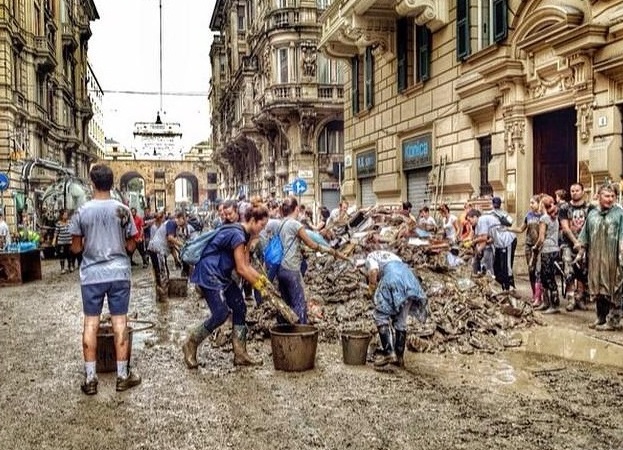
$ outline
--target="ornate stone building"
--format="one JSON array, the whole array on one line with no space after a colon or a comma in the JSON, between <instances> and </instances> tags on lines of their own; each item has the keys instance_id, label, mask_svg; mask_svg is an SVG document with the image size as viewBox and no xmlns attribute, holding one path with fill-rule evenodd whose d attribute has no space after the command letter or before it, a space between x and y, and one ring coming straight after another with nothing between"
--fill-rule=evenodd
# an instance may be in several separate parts
<instances>
[{"instance_id":1,"label":"ornate stone building","mask_svg":"<svg viewBox=\"0 0 623 450\"><path fill-rule=\"evenodd\" d=\"M326 57L317 51L320 29L319 18L325 3L314 0L217 0L211 21L211 29L217 33L211 49L212 76L210 94L215 159L220 169L220 197L234 197L241 193L281 196L294 179L301 178L307 182L308 189L303 195L302 202L334 206L340 198L339 184L342 176L343 148L343 125L342 120L343 100L344 64Z\"/></svg>"},{"instance_id":2,"label":"ornate stone building","mask_svg":"<svg viewBox=\"0 0 623 450\"><path fill-rule=\"evenodd\" d=\"M531 193L555 191L579 179L589 190L605 179L620 180L622 169L623 56L623 1L478 0L334 0L322 17L321 50L330 56L348 61L350 67L345 92L345 181L341 192L348 198L364 205L409 199L416 206L444 201L459 207L467 198L493 194L503 197L507 210L525 213Z\"/></svg>"},{"instance_id":3,"label":"ornate stone building","mask_svg":"<svg viewBox=\"0 0 623 450\"><path fill-rule=\"evenodd\" d=\"M72 173L84 177L91 162L97 158L97 149L86 133L93 111L87 90L87 57L88 41L91 36L90 22L99 18L94 0L0 0L0 57L2 64L0 71L0 171L9 174L10 188L3 196L2 201L9 224L14 225L25 210L36 208L37 192L42 192L56 177L58 173Z\"/></svg>"}]
</instances>

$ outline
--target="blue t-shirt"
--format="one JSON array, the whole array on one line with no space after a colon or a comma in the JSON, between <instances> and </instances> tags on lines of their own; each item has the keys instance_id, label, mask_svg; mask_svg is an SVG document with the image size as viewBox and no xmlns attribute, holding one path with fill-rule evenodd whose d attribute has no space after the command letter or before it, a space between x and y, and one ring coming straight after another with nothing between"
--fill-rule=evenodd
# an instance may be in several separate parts
<instances>
[{"instance_id":1,"label":"blue t-shirt","mask_svg":"<svg viewBox=\"0 0 623 450\"><path fill-rule=\"evenodd\" d=\"M190 278L190 281L202 287L212 289L225 289L232 281L231 276L235 266L234 253L234 249L248 242L249 237L241 226L239 227L232 227L220 228L216 235L203 251L201 259L195 266Z\"/></svg>"}]
</instances>

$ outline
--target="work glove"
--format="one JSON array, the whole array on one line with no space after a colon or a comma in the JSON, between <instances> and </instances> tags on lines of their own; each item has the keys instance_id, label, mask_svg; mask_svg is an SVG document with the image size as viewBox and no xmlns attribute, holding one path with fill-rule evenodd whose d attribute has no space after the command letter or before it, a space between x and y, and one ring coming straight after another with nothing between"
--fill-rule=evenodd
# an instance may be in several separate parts
<instances>
[{"instance_id":1,"label":"work glove","mask_svg":"<svg viewBox=\"0 0 623 450\"><path fill-rule=\"evenodd\" d=\"M373 299L376 289L376 284L369 284L368 287L368 293L371 299L372 297Z\"/></svg>"},{"instance_id":2,"label":"work glove","mask_svg":"<svg viewBox=\"0 0 623 450\"><path fill-rule=\"evenodd\" d=\"M261 295L265 295L266 291L266 287L271 283L265 275L260 275L256 281L252 284L252 286L255 290L259 291Z\"/></svg>"}]
</instances>

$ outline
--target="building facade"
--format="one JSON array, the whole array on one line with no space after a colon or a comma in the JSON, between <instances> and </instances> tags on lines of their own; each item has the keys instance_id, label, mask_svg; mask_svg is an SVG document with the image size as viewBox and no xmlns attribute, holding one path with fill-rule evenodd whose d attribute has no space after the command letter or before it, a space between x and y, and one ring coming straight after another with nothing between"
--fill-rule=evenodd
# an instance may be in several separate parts
<instances>
[{"instance_id":1,"label":"building facade","mask_svg":"<svg viewBox=\"0 0 623 450\"><path fill-rule=\"evenodd\" d=\"M103 97L104 93L90 64L87 64L87 94L91 103L93 115L88 125L87 135L89 139L89 144L93 149L98 159L103 159L106 148L106 142L104 128Z\"/></svg>"},{"instance_id":2,"label":"building facade","mask_svg":"<svg viewBox=\"0 0 623 450\"><path fill-rule=\"evenodd\" d=\"M61 174L85 175L91 162L99 156L88 135L88 126L94 112L88 94L88 72L87 55L88 41L91 36L90 22L99 18L93 0L0 0L0 57L2 61L0 72L0 171L9 175L10 187L2 196L2 204L9 224L13 226L20 221L23 213L37 208L37 196Z\"/></svg>"},{"instance_id":3,"label":"building facade","mask_svg":"<svg viewBox=\"0 0 623 450\"><path fill-rule=\"evenodd\" d=\"M318 20L326 5L315 0L217 0L211 21L211 28L216 34L210 52L212 71L210 97L215 161L220 170L219 193L220 198L235 197L240 194L282 197L295 179L303 179L309 188L300 194L303 202L310 204L333 206L339 201L343 159L343 106L345 63L321 55L317 49L321 28Z\"/></svg>"},{"instance_id":4,"label":"building facade","mask_svg":"<svg viewBox=\"0 0 623 450\"><path fill-rule=\"evenodd\" d=\"M411 200L415 208L445 202L456 208L469 198L495 194L502 197L508 210L518 213L526 212L530 195L540 192L551 193L579 180L590 190L605 179L620 181L622 169L623 66L623 1L409 0L334 0L321 17L322 31L320 49L328 55L348 62L350 69L345 87L344 125L345 159L343 195L361 205Z\"/></svg>"}]
</instances>

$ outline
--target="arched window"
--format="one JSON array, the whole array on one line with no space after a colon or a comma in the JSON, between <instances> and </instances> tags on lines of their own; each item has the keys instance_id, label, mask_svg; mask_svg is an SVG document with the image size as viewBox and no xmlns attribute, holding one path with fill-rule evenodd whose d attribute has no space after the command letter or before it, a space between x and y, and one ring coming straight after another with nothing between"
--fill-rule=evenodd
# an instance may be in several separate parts
<instances>
[{"instance_id":1,"label":"arched window","mask_svg":"<svg viewBox=\"0 0 623 450\"><path fill-rule=\"evenodd\" d=\"M343 122L339 121L332 121L323 128L318 137L318 154L339 154L343 152L343 147L344 143L343 138Z\"/></svg>"}]
</instances>

